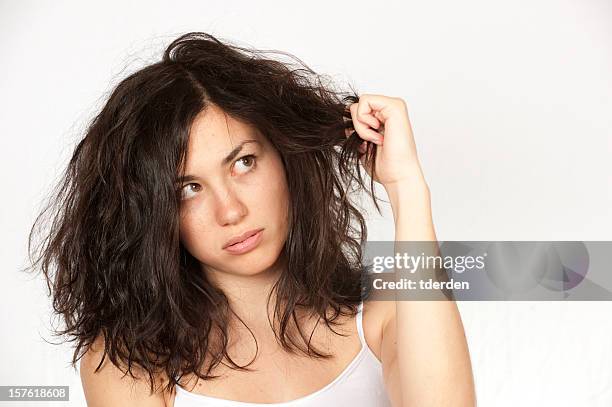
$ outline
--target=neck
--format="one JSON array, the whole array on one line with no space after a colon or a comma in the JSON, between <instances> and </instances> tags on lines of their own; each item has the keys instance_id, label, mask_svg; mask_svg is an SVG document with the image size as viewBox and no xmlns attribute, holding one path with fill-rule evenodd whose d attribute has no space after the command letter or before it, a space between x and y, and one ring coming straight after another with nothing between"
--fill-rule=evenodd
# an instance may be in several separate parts
<instances>
[{"instance_id":1,"label":"neck","mask_svg":"<svg viewBox=\"0 0 612 407\"><path fill-rule=\"evenodd\" d=\"M268 325L268 315L272 318L274 308L276 301L276 294L271 295L269 306L268 305L268 297L273 287L286 268L285 257L281 255L272 266L256 274L248 275L233 274L231 273L206 269L206 273L209 281L222 290L227 297L231 308L235 314L247 323L262 324Z\"/></svg>"}]
</instances>

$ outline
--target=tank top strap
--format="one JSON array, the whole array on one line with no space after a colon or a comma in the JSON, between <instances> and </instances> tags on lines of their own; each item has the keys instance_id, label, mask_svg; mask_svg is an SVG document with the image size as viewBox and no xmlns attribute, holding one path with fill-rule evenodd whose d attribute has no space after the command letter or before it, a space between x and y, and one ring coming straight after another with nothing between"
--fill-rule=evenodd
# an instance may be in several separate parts
<instances>
[{"instance_id":1,"label":"tank top strap","mask_svg":"<svg viewBox=\"0 0 612 407\"><path fill-rule=\"evenodd\" d=\"M356 316L356 322L358 334L361 342L362 346L367 346L363 329L363 306L364 304L362 300L358 307L358 312Z\"/></svg>"}]
</instances>

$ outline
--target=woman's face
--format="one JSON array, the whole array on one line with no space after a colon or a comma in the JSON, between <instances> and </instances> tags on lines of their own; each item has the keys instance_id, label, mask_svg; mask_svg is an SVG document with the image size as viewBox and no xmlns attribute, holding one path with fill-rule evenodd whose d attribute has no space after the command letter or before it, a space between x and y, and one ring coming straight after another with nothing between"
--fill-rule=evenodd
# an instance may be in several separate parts
<instances>
[{"instance_id":1,"label":"woman's face","mask_svg":"<svg viewBox=\"0 0 612 407\"><path fill-rule=\"evenodd\" d=\"M184 178L181 183L183 197L180 212L180 237L184 247L209 271L229 273L239 275L253 275L269 269L279 258L288 234L289 197L284 168L279 154L266 138L253 127L232 118L215 105L211 105L199 114L193 122L190 132ZM263 229L258 239L260 243L250 251L239 254L223 248L229 240L246 232Z\"/></svg>"}]
</instances>

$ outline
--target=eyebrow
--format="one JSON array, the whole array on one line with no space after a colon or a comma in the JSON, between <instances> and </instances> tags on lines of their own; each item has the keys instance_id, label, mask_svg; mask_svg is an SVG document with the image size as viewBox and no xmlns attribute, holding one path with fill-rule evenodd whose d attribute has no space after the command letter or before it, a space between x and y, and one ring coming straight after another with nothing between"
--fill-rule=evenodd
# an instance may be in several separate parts
<instances>
[{"instance_id":1,"label":"eyebrow","mask_svg":"<svg viewBox=\"0 0 612 407\"><path fill-rule=\"evenodd\" d=\"M250 139L243 141L238 145L222 160L221 164L222 166L226 165L232 161L242 150L245 145L251 143L255 143L260 144L259 140ZM198 178L193 175L190 174L179 177L177 182L180 183L189 182Z\"/></svg>"}]
</instances>

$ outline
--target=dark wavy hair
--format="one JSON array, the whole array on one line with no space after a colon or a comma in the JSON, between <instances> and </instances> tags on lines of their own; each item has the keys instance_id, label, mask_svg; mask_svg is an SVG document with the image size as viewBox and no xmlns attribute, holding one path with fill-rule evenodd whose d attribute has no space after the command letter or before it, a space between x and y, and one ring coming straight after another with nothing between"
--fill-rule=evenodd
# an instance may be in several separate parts
<instances>
[{"instance_id":1,"label":"dark wavy hair","mask_svg":"<svg viewBox=\"0 0 612 407\"><path fill-rule=\"evenodd\" d=\"M192 32L175 39L164 51L162 59L127 76L112 91L101 111L93 118L42 212L36 218L28 239L31 269L41 269L53 303L54 314L66 327L54 329L54 334L74 343L72 367L98 338L104 338L104 353L97 372L106 356L125 373L135 377L134 365L145 370L153 393L156 373L164 373L170 379L165 390L171 390L183 375L192 373L202 379L214 378L210 371L226 358L233 368L251 370L232 361L227 352L229 304L223 292L208 281L195 258L186 251L179 239L180 192L177 183L181 166L185 159L190 126L196 115L212 103L231 116L259 129L279 152L287 175L291 212L289 234L283 249L288 264L272 291L284 301L275 304L273 329L282 347L292 353L300 351L312 357L331 357L310 346L310 337L297 325L296 307L304 307L319 315L330 329L339 315L355 315L358 302L366 297L362 249L368 235L364 218L350 198L351 192L366 191L378 210L372 177L368 189L359 162L361 140L354 130L347 104L359 101L356 91L340 92L326 76L317 74L292 54L242 47L204 32ZM368 142L367 163L374 166L376 146ZM211 343L212 331L219 333L220 348ZM266 57L271 53L292 58L288 61Z\"/></svg>"}]
</instances>

